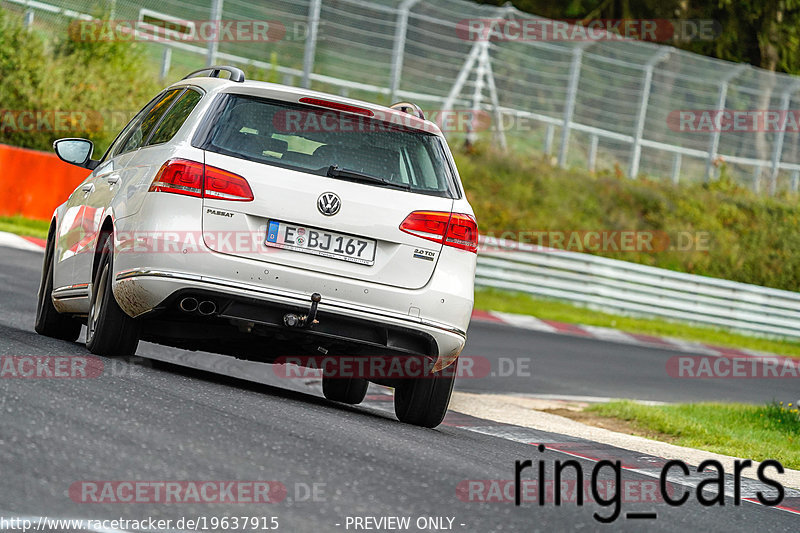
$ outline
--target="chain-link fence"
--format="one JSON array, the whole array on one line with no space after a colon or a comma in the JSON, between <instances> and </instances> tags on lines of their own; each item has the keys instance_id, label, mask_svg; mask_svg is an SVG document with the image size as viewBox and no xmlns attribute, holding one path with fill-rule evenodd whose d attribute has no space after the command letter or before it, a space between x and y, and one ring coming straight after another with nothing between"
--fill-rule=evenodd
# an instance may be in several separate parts
<instances>
[{"instance_id":1,"label":"chain-link fence","mask_svg":"<svg viewBox=\"0 0 800 533\"><path fill-rule=\"evenodd\" d=\"M800 79L685 52L669 46L639 40L546 38L508 39L496 32L493 38L479 38L468 32L469 24L479 18L490 31L503 27L503 21L546 22L511 8L483 6L460 0L271 0L263 2L224 0L64 0L58 1L0 0L1 6L26 13L26 22L34 27L64 27L69 20L107 14L114 20L135 21L144 26L172 20L190 34L201 21L266 21L282 30L269 39L237 38L198 41L179 37L146 44L155 61L162 61L162 75L170 78L211 63L231 63L261 71L266 79L387 103L410 99L435 115L454 110L480 111L489 120L465 122L465 128L452 128L451 137L483 136L511 149L544 151L562 166L580 166L594 170L609 169L627 176L645 175L678 181L716 179L722 173L759 191L797 190L800 167L796 105L800 86Z\"/></svg>"}]
</instances>

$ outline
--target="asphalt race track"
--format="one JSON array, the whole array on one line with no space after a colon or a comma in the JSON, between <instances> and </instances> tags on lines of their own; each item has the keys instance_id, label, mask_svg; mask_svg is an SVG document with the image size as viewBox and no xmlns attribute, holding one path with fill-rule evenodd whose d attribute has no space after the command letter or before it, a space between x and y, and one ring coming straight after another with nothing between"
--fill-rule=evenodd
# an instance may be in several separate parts
<instances>
[{"instance_id":1,"label":"asphalt race track","mask_svg":"<svg viewBox=\"0 0 800 533\"><path fill-rule=\"evenodd\" d=\"M490 375L483 379L464 379L457 382L456 388L468 392L497 392L562 396L581 396L677 402L707 401L765 403L772 401L797 402L800 397L800 381L797 377L769 378L678 378L669 376L666 367L669 358L688 354L663 348L626 344L591 338L561 335L516 328L503 324L473 321L470 325L468 343L462 355L491 359L495 376ZM517 362L521 357L525 366L520 367ZM518 375L516 369L529 370ZM501 358L506 364L498 364Z\"/></svg>"},{"instance_id":2,"label":"asphalt race track","mask_svg":"<svg viewBox=\"0 0 800 533\"><path fill-rule=\"evenodd\" d=\"M417 517L451 517L450 530L470 532L511 531L798 531L800 515L747 502L735 507L729 496L724 506L702 507L693 496L683 507L669 507L663 503L625 501L620 518L607 527L596 521L591 514L610 515L610 510L596 505L552 504L471 501L456 490L467 480L513 480L515 460L553 461L576 458L554 450L541 453L528 442L571 442L575 439L540 433L513 439L500 437L483 427L490 423L453 414L437 430L426 430L398 423L377 391L364 406L348 407L323 400L316 384L278 378L270 367L207 354L185 352L142 343L138 353L144 358L119 362L101 358L104 372L94 379L0 379L0 517L169 519L232 516L278 517L279 532L355 531L352 517L411 516L411 531L434 531L415 527ZM490 377L459 382L460 390L630 397L673 401L703 399L762 401L792 395L790 383L707 383L669 379L662 371L668 352L516 330L493 324L475 324L471 330L468 353L488 357L532 357L532 377ZM84 344L59 341L36 335L33 326L41 254L0 247L0 356L86 355ZM267 480L281 483L287 494L273 503L85 503L74 489L77 483L107 481ZM622 472L626 482L653 482L653 478L633 469ZM578 457L587 481L594 462ZM656 518L633 518L628 513L656 513ZM564 478L575 479L570 469Z\"/></svg>"}]
</instances>

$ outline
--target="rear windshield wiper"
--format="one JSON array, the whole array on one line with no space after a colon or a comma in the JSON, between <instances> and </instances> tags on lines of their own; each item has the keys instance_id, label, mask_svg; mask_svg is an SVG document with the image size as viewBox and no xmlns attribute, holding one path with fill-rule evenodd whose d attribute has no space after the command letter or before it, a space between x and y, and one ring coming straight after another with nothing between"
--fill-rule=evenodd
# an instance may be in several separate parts
<instances>
[{"instance_id":1,"label":"rear windshield wiper","mask_svg":"<svg viewBox=\"0 0 800 533\"><path fill-rule=\"evenodd\" d=\"M378 177L352 170L342 168L336 165L331 165L328 169L326 175L330 177L346 179L379 185L397 188L410 191L411 187L410 184L404 184L395 182Z\"/></svg>"}]
</instances>

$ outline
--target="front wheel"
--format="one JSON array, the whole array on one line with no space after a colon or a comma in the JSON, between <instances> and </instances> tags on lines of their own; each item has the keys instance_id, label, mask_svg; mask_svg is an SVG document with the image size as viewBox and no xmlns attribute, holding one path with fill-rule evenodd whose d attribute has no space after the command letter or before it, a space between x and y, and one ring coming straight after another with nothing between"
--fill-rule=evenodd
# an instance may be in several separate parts
<instances>
[{"instance_id":1,"label":"front wheel","mask_svg":"<svg viewBox=\"0 0 800 533\"><path fill-rule=\"evenodd\" d=\"M394 398L395 412L398 419L402 422L428 428L433 428L439 425L445 417L450 400L456 375L455 369L456 361L452 368L448 367L441 372L434 373L425 377L412 379L399 384L395 390Z\"/></svg>"},{"instance_id":2,"label":"front wheel","mask_svg":"<svg viewBox=\"0 0 800 533\"><path fill-rule=\"evenodd\" d=\"M86 346L92 354L108 356L130 356L135 354L139 339L139 323L121 310L113 294L113 271L112 267L113 255L113 244L110 235L105 235L100 248L100 259L93 285L92 296L87 324Z\"/></svg>"},{"instance_id":3,"label":"front wheel","mask_svg":"<svg viewBox=\"0 0 800 533\"><path fill-rule=\"evenodd\" d=\"M42 274L38 296L35 324L35 331L42 335L69 341L75 341L79 336L82 325L80 321L69 316L59 314L53 304L51 295L53 290L54 246L52 238L48 238L43 265Z\"/></svg>"}]
</instances>

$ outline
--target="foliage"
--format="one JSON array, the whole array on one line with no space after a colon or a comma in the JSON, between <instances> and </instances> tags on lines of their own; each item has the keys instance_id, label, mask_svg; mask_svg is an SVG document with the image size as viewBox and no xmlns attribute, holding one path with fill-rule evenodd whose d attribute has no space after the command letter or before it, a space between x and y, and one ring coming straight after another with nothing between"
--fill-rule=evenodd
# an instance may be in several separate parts
<instances>
[{"instance_id":1,"label":"foliage","mask_svg":"<svg viewBox=\"0 0 800 533\"><path fill-rule=\"evenodd\" d=\"M5 90L0 91L0 108L3 112L0 128L0 142L28 148L51 150L53 140L63 136L86 137L95 141L95 154L102 153L131 116L157 93L160 87L154 67L150 65L136 43L109 39L79 39L73 30L53 37L23 28L20 17L0 8L0 76ZM22 113L35 113L35 123L21 120Z\"/></svg>"}]
</instances>

